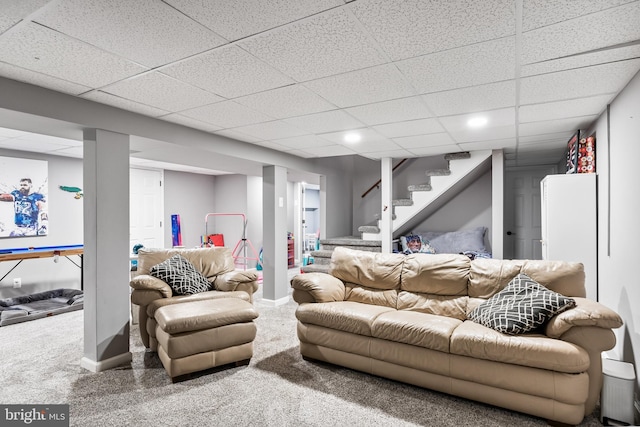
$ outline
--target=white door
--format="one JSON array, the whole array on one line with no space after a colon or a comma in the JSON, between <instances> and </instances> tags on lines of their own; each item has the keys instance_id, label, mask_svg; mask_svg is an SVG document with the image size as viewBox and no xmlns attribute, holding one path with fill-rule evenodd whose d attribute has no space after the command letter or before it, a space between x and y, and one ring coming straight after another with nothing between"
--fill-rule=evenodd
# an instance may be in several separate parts
<instances>
[{"instance_id":1,"label":"white door","mask_svg":"<svg viewBox=\"0 0 640 427\"><path fill-rule=\"evenodd\" d=\"M130 171L130 250L137 244L141 244L148 248L160 248L164 247L164 239L162 219L163 217L163 191L162 187L163 173L161 170L151 170L131 168Z\"/></svg>"},{"instance_id":2,"label":"white door","mask_svg":"<svg viewBox=\"0 0 640 427\"><path fill-rule=\"evenodd\" d=\"M541 232L541 201L540 182L547 174L555 173L556 167L545 166L532 168L508 170L505 175L505 214L504 259L542 259Z\"/></svg>"}]
</instances>

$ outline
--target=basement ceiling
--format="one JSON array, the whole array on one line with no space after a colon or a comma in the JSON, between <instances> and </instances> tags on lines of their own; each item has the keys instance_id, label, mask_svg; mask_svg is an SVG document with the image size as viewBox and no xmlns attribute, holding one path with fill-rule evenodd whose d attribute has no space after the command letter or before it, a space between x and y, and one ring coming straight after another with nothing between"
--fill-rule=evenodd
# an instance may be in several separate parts
<instances>
[{"instance_id":1,"label":"basement ceiling","mask_svg":"<svg viewBox=\"0 0 640 427\"><path fill-rule=\"evenodd\" d=\"M560 162L567 142L574 130L588 128L640 68L640 1L610 0L514 0L442 1L406 0L323 0L269 1L247 0L208 2L198 0L4 0L0 17L0 76L36 85L93 101L306 158L357 155L372 159L430 156L459 151L504 149L507 166ZM79 145L59 139L41 140L0 130L0 147L78 156ZM471 129L467 121L480 115L488 121L483 128ZM355 132L360 136L359 142L346 142L346 135Z\"/></svg>"}]
</instances>

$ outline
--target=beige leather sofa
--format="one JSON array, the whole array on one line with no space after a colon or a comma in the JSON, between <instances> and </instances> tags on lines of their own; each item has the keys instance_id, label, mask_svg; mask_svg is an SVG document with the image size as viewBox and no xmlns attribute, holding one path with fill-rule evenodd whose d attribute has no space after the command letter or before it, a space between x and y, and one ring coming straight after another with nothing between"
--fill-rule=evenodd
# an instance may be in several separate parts
<instances>
[{"instance_id":1,"label":"beige leather sofa","mask_svg":"<svg viewBox=\"0 0 640 427\"><path fill-rule=\"evenodd\" d=\"M159 344L156 335L157 323L155 317L156 311L160 308L168 305L188 302L222 298L239 298L252 303L252 296L258 290L257 276L255 272L247 271L235 271L235 265L231 250L227 248L166 249L142 249L138 253L138 268L137 275L129 282L132 289L131 302L138 306L138 314L140 335L145 346L156 352ZM167 283L149 274L151 267L162 262L178 253L188 260L201 273L212 283L214 290L188 295L174 296L172 289Z\"/></svg>"},{"instance_id":2,"label":"beige leather sofa","mask_svg":"<svg viewBox=\"0 0 640 427\"><path fill-rule=\"evenodd\" d=\"M465 255L383 254L336 248L333 254L329 273L311 273L298 275L292 279L293 297L299 305L296 311L301 354L306 358L324 361L388 378L568 424L576 424L593 411L598 401L602 383L601 352L615 347L615 336L612 329L623 325L620 317L607 307L585 298L583 264L553 261L478 259L471 261ZM523 273L552 290L575 299L577 306L555 316L539 331L522 335L506 335L466 319L468 312L500 290L518 273Z\"/></svg>"}]
</instances>

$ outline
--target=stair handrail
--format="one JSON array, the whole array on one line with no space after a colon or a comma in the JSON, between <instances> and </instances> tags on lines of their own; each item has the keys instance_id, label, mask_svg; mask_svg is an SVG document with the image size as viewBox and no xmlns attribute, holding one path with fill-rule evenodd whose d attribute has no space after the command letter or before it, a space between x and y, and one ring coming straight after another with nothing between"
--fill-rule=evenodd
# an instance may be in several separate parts
<instances>
[{"instance_id":1,"label":"stair handrail","mask_svg":"<svg viewBox=\"0 0 640 427\"><path fill-rule=\"evenodd\" d=\"M380 179L362 194L361 198L364 198L367 194L380 185L382 180ZM392 168L392 173L400 166L406 161L409 159L407 158L403 158L397 165Z\"/></svg>"}]
</instances>

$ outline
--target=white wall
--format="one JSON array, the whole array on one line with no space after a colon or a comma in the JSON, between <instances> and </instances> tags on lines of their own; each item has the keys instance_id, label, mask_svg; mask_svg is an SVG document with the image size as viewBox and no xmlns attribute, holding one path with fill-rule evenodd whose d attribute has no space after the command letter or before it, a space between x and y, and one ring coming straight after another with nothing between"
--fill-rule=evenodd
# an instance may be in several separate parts
<instances>
[{"instance_id":1,"label":"white wall","mask_svg":"<svg viewBox=\"0 0 640 427\"><path fill-rule=\"evenodd\" d=\"M17 151L0 149L0 156L44 160L48 161L48 202L49 224L48 235L44 236L0 239L0 248L40 247L83 244L83 199L74 199L74 193L59 190L60 185L82 187L83 178L82 160L80 159ZM80 269L64 258L59 259L58 263L54 263L52 258L44 258L24 261L0 283L0 298L6 298L59 288L80 289L81 276ZM13 261L0 262L0 277L4 276L17 262ZM13 289L13 278L22 278L22 287ZM81 262L78 256L70 257L77 263Z\"/></svg>"},{"instance_id":2,"label":"white wall","mask_svg":"<svg viewBox=\"0 0 640 427\"><path fill-rule=\"evenodd\" d=\"M635 270L638 254L638 242L640 238L640 222L638 218L638 208L640 200L640 192L637 187L640 180L640 170L637 159L639 146L638 141L640 133L640 72L632 80L610 105L610 141L607 135L607 117L606 112L599 118L595 126L596 138L596 163L598 178L598 238L599 298L600 302L618 312L626 324L621 328L616 330L617 344L612 354L616 358L635 364L637 370L640 364L640 281Z\"/></svg>"}]
</instances>

